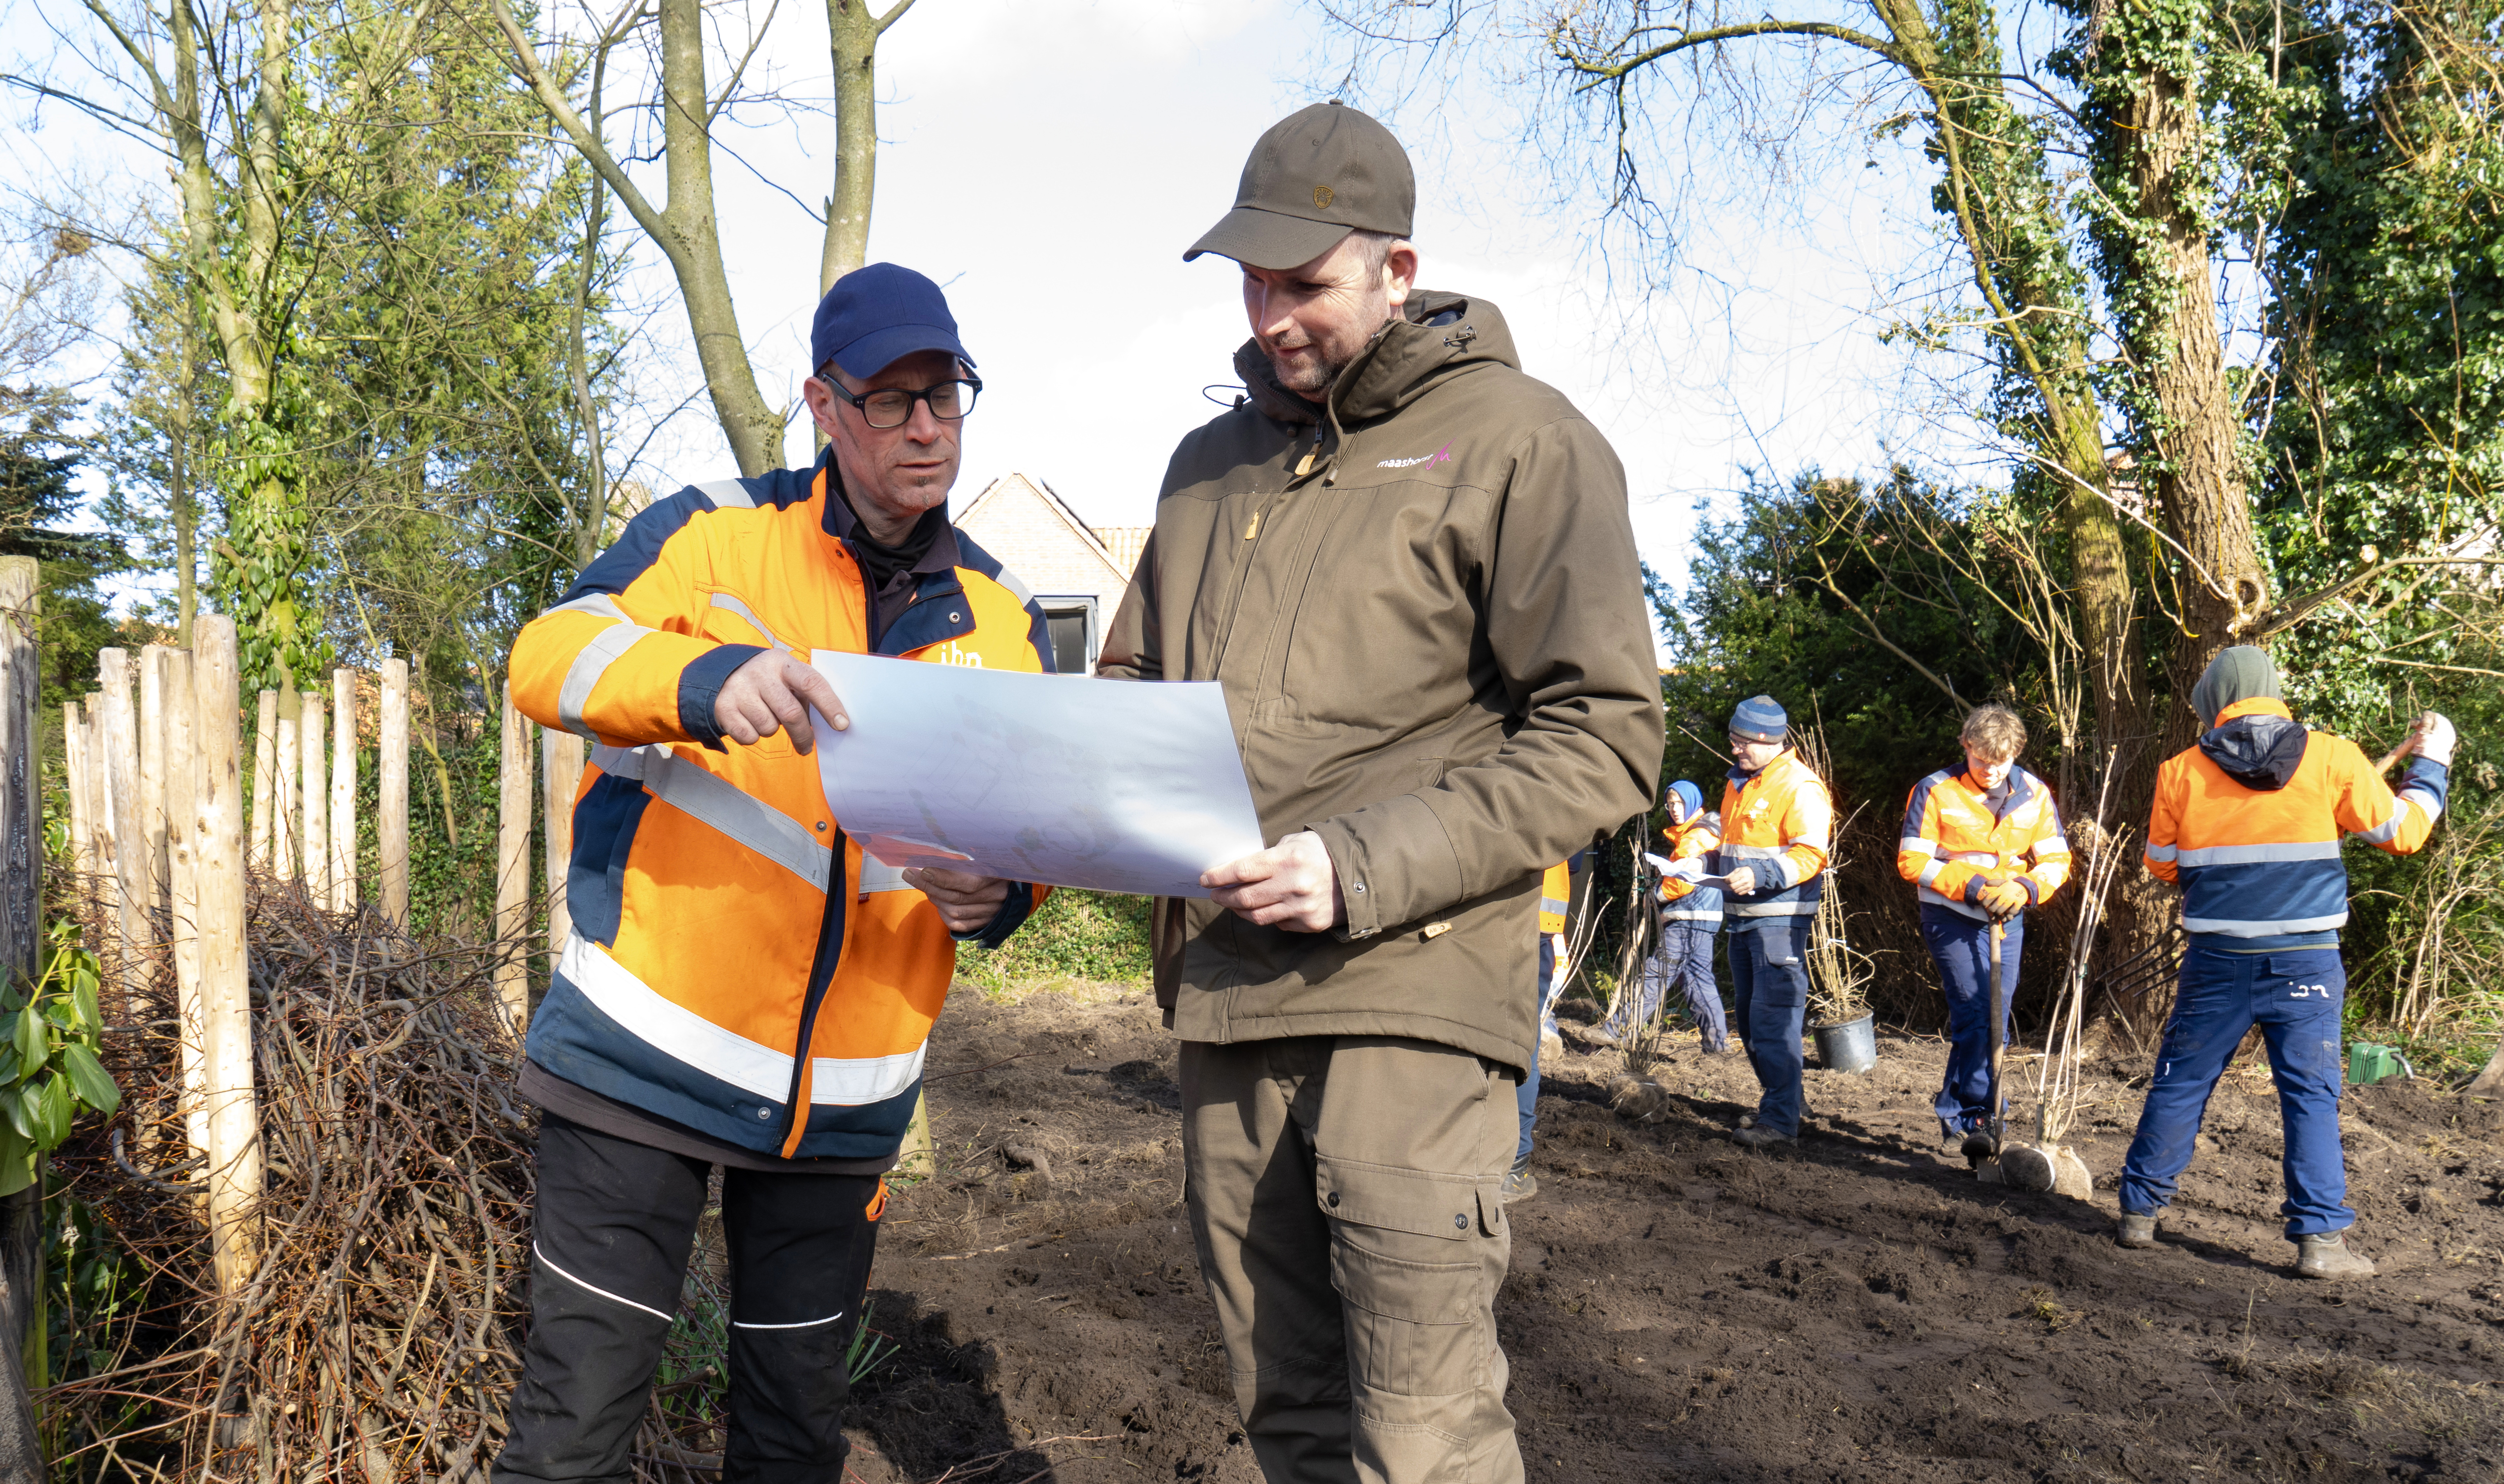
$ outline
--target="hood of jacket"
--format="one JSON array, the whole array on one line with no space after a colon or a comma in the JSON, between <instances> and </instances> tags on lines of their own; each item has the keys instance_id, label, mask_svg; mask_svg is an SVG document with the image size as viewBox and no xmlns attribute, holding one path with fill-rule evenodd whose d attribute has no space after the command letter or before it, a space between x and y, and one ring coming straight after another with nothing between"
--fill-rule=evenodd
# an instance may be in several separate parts
<instances>
[{"instance_id":1,"label":"hood of jacket","mask_svg":"<svg viewBox=\"0 0 2504 1484\"><path fill-rule=\"evenodd\" d=\"M2198 740L2197 747L2234 781L2257 791L2276 791L2283 788L2295 774L2304 757L2311 734L2273 699L2253 698L2228 706L2220 722Z\"/></svg>"},{"instance_id":2,"label":"hood of jacket","mask_svg":"<svg viewBox=\"0 0 2504 1484\"><path fill-rule=\"evenodd\" d=\"M1248 339L1235 352L1234 364L1253 404L1271 419L1292 425L1310 426L1320 422L1326 409L1338 427L1367 422L1401 411L1447 376L1486 362L1519 370L1518 359L1504 317L1490 302L1450 292L1417 290L1403 305L1403 319L1386 323L1334 381L1322 404L1283 388L1256 340Z\"/></svg>"}]
</instances>

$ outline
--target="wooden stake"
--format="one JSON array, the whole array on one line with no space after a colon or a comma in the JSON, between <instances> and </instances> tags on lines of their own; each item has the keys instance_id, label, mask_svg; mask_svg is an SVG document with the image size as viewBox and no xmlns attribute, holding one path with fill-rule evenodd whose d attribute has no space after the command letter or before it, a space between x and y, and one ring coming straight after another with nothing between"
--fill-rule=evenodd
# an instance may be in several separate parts
<instances>
[{"instance_id":1,"label":"wooden stake","mask_svg":"<svg viewBox=\"0 0 2504 1484\"><path fill-rule=\"evenodd\" d=\"M39 573L35 559L24 557L0 557L0 979L13 970L31 985L40 967L43 838L39 740L41 674L36 634ZM12 1292L18 1314L34 1313L25 1294Z\"/></svg>"},{"instance_id":2,"label":"wooden stake","mask_svg":"<svg viewBox=\"0 0 2504 1484\"><path fill-rule=\"evenodd\" d=\"M194 655L187 650L168 650L162 656L164 799L166 808L170 896L169 927L178 1010L181 1079L178 1106L191 1145L204 1156L210 1151L200 965L200 730L211 719L200 716Z\"/></svg>"},{"instance_id":3,"label":"wooden stake","mask_svg":"<svg viewBox=\"0 0 2504 1484\"><path fill-rule=\"evenodd\" d=\"M167 906L170 880L167 834L164 742L167 707L164 692L166 645L147 644L139 650L137 676L139 697L137 736L140 801L142 914L151 944L156 941L157 914Z\"/></svg>"},{"instance_id":4,"label":"wooden stake","mask_svg":"<svg viewBox=\"0 0 2504 1484\"><path fill-rule=\"evenodd\" d=\"M354 671L343 668L333 670L333 715L330 823L330 909L342 913L353 912L358 904L357 875L358 840L356 810L359 733L357 719L356 677Z\"/></svg>"},{"instance_id":5,"label":"wooden stake","mask_svg":"<svg viewBox=\"0 0 2504 1484\"><path fill-rule=\"evenodd\" d=\"M109 830L109 792L104 772L100 693L90 692L81 703L82 779L87 810L85 848L85 895L87 905L89 929L87 945L103 960L112 952L112 896L105 880L110 868L106 837Z\"/></svg>"},{"instance_id":6,"label":"wooden stake","mask_svg":"<svg viewBox=\"0 0 2504 1484\"><path fill-rule=\"evenodd\" d=\"M226 615L201 615L194 619L194 685L197 704L198 781L194 813L203 1052L209 1119L209 1205L214 1256L221 1293L230 1299L239 1294L258 1263L261 1166L250 1035L248 960L246 952L237 653L234 624Z\"/></svg>"},{"instance_id":7,"label":"wooden stake","mask_svg":"<svg viewBox=\"0 0 2504 1484\"><path fill-rule=\"evenodd\" d=\"M282 693L277 709L274 781L272 852L273 872L279 880L292 881L301 879L300 819L297 804L300 780L300 698L294 692Z\"/></svg>"},{"instance_id":8,"label":"wooden stake","mask_svg":"<svg viewBox=\"0 0 2504 1484\"><path fill-rule=\"evenodd\" d=\"M378 861L383 915L392 926L405 932L409 921L408 827L409 667L405 659L390 658L381 667L378 778Z\"/></svg>"},{"instance_id":9,"label":"wooden stake","mask_svg":"<svg viewBox=\"0 0 2504 1484\"><path fill-rule=\"evenodd\" d=\"M572 817L584 767L584 744L581 736L561 730L542 729L544 859L548 924L548 946L551 972L572 929L567 904L567 882L572 851Z\"/></svg>"},{"instance_id":10,"label":"wooden stake","mask_svg":"<svg viewBox=\"0 0 2504 1484\"><path fill-rule=\"evenodd\" d=\"M301 778L299 786L301 817L299 848L306 893L315 906L329 908L330 889L326 747L326 707L322 696L307 692L301 699L299 756Z\"/></svg>"},{"instance_id":11,"label":"wooden stake","mask_svg":"<svg viewBox=\"0 0 2504 1484\"><path fill-rule=\"evenodd\" d=\"M527 941L530 911L529 854L532 789L531 724L514 706L507 691L502 712L496 926L499 955L493 985L513 1034L519 1039L527 1026L530 955Z\"/></svg>"},{"instance_id":12,"label":"wooden stake","mask_svg":"<svg viewBox=\"0 0 2504 1484\"><path fill-rule=\"evenodd\" d=\"M93 866L92 821L86 784L87 748L82 707L76 700L64 703L64 777L66 801L71 813L70 840L79 919L85 931L87 945L91 948L97 939L90 881Z\"/></svg>"},{"instance_id":13,"label":"wooden stake","mask_svg":"<svg viewBox=\"0 0 2504 1484\"><path fill-rule=\"evenodd\" d=\"M254 737L250 859L252 866L264 871L272 870L272 814L276 802L273 774L276 765L277 691L259 691L256 728Z\"/></svg>"},{"instance_id":14,"label":"wooden stake","mask_svg":"<svg viewBox=\"0 0 2504 1484\"><path fill-rule=\"evenodd\" d=\"M139 905L145 900L144 843L129 656L121 648L103 648L98 655L99 680L103 708L101 775L107 786L108 858L99 861L112 880L113 899L108 915L113 919L116 956L125 996L137 983L143 935Z\"/></svg>"}]
</instances>

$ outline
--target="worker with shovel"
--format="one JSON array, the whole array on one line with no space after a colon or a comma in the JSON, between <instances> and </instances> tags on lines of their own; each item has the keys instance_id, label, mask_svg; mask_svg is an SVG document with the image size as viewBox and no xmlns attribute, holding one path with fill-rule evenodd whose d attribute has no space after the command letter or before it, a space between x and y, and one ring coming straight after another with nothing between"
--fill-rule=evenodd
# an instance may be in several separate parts
<instances>
[{"instance_id":1,"label":"worker with shovel","mask_svg":"<svg viewBox=\"0 0 2504 1484\"><path fill-rule=\"evenodd\" d=\"M2413 853L2425 844L2444 808L2456 731L2448 719L2430 712L2383 767L2413 749L2416 758L2397 797L2354 742L2299 725L2279 698L2278 676L2264 650L2240 644L2223 650L2207 668L2190 698L2206 731L2197 743L2160 766L2145 850L2149 872L2181 887L2186 949L2177 992L2120 1183L2119 1246L2139 1249L2156 1246L2156 1228L2191 1157L2206 1105L2240 1042L2256 1023L2261 1028L2278 1096L2283 1128L2284 1235L2299 1246L2297 1274L2313 1278L2371 1277L2376 1268L2345 1240L2357 1216L2348 1205L2339 1116L2345 976L2337 934L2348 918L2348 881L2340 851L2345 834L2394 854Z\"/></svg>"},{"instance_id":2,"label":"worker with shovel","mask_svg":"<svg viewBox=\"0 0 2504 1484\"><path fill-rule=\"evenodd\" d=\"M1939 970L1948 1006L1950 1051L1943 1084L1934 1104L1943 1139L1963 1136L1963 1154L1975 1164L1998 1154L1997 1123L2005 1115L1998 1087L1998 1052L2005 1043L2024 943L2024 911L2047 900L2067 880L2072 859L2049 786L2014 762L2028 737L2021 717L1995 703L1971 710L1961 732L1965 765L1928 775L1911 789L1899 841L1898 873L1917 887L1922 934Z\"/></svg>"}]
</instances>

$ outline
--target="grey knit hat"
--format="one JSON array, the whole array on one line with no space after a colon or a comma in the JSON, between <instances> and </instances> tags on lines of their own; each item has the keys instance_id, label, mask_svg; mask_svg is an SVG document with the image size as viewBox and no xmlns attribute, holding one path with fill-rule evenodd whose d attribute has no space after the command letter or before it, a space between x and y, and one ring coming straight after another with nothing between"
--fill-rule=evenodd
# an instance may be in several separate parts
<instances>
[{"instance_id":1,"label":"grey knit hat","mask_svg":"<svg viewBox=\"0 0 2504 1484\"><path fill-rule=\"evenodd\" d=\"M2221 651L2207 667L2192 692L2191 703L2205 729L2213 728L2219 713L2236 703L2256 698L2280 699L2278 673L2267 652L2252 645L2235 645Z\"/></svg>"},{"instance_id":2,"label":"grey knit hat","mask_svg":"<svg viewBox=\"0 0 2504 1484\"><path fill-rule=\"evenodd\" d=\"M1788 731L1788 717L1784 707L1770 696L1758 695L1742 702L1734 711L1727 728L1729 735L1760 742L1780 742Z\"/></svg>"}]
</instances>

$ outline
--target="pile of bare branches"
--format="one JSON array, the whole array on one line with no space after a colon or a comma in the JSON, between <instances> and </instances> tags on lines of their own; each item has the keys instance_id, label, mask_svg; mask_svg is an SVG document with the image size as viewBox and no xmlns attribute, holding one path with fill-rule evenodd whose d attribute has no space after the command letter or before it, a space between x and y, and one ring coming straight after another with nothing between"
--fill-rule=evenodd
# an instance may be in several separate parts
<instances>
[{"instance_id":1,"label":"pile of bare branches","mask_svg":"<svg viewBox=\"0 0 2504 1484\"><path fill-rule=\"evenodd\" d=\"M324 914L292 887L255 885L250 925L256 1066L266 1178L260 1217L263 1255L237 1294L219 1294L205 1233L196 1157L189 1159L177 1104L179 1067L170 991L130 985L130 1004L145 1016L112 1047L128 1115L103 1151L61 1163L70 1192L102 1211L112 1241L144 1271L145 1304L118 1334L106 1363L44 1395L47 1432L60 1444L56 1477L103 1480L480 1480L501 1440L525 1311L533 1120L510 1096L517 1048L491 1007L495 948L414 940L389 930L374 914Z\"/></svg>"}]
</instances>

